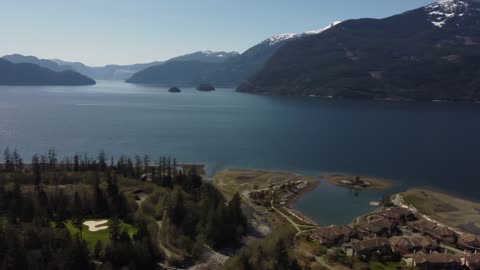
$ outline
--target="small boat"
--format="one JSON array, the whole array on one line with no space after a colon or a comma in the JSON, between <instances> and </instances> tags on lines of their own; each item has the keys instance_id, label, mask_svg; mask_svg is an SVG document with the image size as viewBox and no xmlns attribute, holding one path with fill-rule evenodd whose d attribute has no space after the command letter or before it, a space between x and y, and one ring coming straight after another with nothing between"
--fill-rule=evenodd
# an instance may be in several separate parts
<instances>
[{"instance_id":1,"label":"small boat","mask_svg":"<svg viewBox=\"0 0 480 270\"><path fill-rule=\"evenodd\" d=\"M373 201L369 203L369 205L377 207L380 206L380 202L377 202Z\"/></svg>"}]
</instances>

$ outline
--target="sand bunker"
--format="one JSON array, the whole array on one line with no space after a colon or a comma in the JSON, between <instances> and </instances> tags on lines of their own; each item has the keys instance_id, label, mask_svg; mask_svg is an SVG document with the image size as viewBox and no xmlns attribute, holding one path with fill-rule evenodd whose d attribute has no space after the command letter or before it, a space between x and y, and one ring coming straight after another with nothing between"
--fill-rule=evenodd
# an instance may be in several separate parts
<instances>
[{"instance_id":1,"label":"sand bunker","mask_svg":"<svg viewBox=\"0 0 480 270\"><path fill-rule=\"evenodd\" d=\"M104 225L105 226L99 226L105 224L109 221L107 220L100 220L98 221L86 221L82 223L86 226L87 226L89 231L94 232L106 229L108 229L108 226Z\"/></svg>"}]
</instances>

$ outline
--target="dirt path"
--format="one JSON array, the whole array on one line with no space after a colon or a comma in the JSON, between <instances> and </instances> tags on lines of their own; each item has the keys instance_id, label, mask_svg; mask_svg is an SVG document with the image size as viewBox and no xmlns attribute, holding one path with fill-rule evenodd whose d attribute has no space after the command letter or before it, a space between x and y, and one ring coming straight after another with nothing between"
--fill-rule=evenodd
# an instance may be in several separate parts
<instances>
[{"instance_id":1,"label":"dirt path","mask_svg":"<svg viewBox=\"0 0 480 270\"><path fill-rule=\"evenodd\" d=\"M156 222L159 228L159 233L157 235L157 241L160 248L165 254L167 258L170 258L175 255L174 254L171 250L164 246L161 240L160 233L160 232L162 228L162 222L161 220Z\"/></svg>"},{"instance_id":2,"label":"dirt path","mask_svg":"<svg viewBox=\"0 0 480 270\"><path fill-rule=\"evenodd\" d=\"M316 228L316 226L311 225L299 224L294 221L294 220L284 213L276 208L273 203L273 198L271 201L271 208L287 220L297 231L296 236L307 232L312 230Z\"/></svg>"},{"instance_id":3,"label":"dirt path","mask_svg":"<svg viewBox=\"0 0 480 270\"><path fill-rule=\"evenodd\" d=\"M287 221L291 223L293 227L297 230L297 233L302 231L297 223L295 223L292 219L282 212L276 208L275 207L273 203L273 198L271 201L271 208L286 219L287 219Z\"/></svg>"}]
</instances>

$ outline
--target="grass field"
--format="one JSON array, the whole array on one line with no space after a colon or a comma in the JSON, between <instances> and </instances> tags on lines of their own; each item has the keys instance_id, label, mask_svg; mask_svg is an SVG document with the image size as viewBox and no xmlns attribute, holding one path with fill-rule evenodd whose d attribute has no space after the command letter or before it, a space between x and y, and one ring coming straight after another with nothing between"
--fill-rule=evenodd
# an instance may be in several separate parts
<instances>
[{"instance_id":1,"label":"grass field","mask_svg":"<svg viewBox=\"0 0 480 270\"><path fill-rule=\"evenodd\" d=\"M464 230L471 233L480 234L480 203L473 202L442 193L432 191L425 189L411 189L401 194L406 204L412 205L422 213L446 225Z\"/></svg>"},{"instance_id":2,"label":"grass field","mask_svg":"<svg viewBox=\"0 0 480 270\"><path fill-rule=\"evenodd\" d=\"M106 229L94 232L89 231L88 226L82 225L83 229L82 230L82 234L83 238L87 243L92 252L97 241L102 241L104 248L110 241L110 234L108 229ZM137 229L131 225L120 221L120 231L127 230L131 237L136 233ZM76 235L80 231L74 227L71 220L66 223L66 227L72 235ZM105 225L109 225L111 220L107 220L109 221ZM96 219L91 219L94 220Z\"/></svg>"}]
</instances>

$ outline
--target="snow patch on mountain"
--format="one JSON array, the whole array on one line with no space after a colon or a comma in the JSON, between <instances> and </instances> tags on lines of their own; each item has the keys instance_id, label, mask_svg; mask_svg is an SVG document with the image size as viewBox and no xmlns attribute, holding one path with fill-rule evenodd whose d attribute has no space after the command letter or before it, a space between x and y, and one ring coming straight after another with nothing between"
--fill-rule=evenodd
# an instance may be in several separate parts
<instances>
[{"instance_id":1,"label":"snow patch on mountain","mask_svg":"<svg viewBox=\"0 0 480 270\"><path fill-rule=\"evenodd\" d=\"M457 16L462 17L468 11L469 7L469 3L465 0L441 0L425 7L429 19L432 24L437 27L441 28L452 18Z\"/></svg>"},{"instance_id":2,"label":"snow patch on mountain","mask_svg":"<svg viewBox=\"0 0 480 270\"><path fill-rule=\"evenodd\" d=\"M270 45L274 45L279 42L283 42L282 41L294 38L298 36L298 34L290 33L287 33L283 34L275 35L267 39L266 42Z\"/></svg>"},{"instance_id":3,"label":"snow patch on mountain","mask_svg":"<svg viewBox=\"0 0 480 270\"><path fill-rule=\"evenodd\" d=\"M317 30L313 30L307 31L303 34L311 35L309 34L318 34L327 30L342 22L343 21L334 21L334 22L323 28Z\"/></svg>"},{"instance_id":4,"label":"snow patch on mountain","mask_svg":"<svg viewBox=\"0 0 480 270\"><path fill-rule=\"evenodd\" d=\"M336 21L323 28L317 30L313 30L307 31L303 33L298 34L292 33L287 33L276 35L273 36L264 41L263 43L267 43L269 45L274 45L280 42L287 40L301 37L307 35L312 35L321 33L327 30L340 23L342 22L340 21Z\"/></svg>"},{"instance_id":5,"label":"snow patch on mountain","mask_svg":"<svg viewBox=\"0 0 480 270\"><path fill-rule=\"evenodd\" d=\"M239 53L235 51L229 51L231 52L223 51L219 51L217 52L209 50L204 50L206 51L201 51L201 53L207 56L220 57L220 58L223 57L235 55L238 55Z\"/></svg>"}]
</instances>

